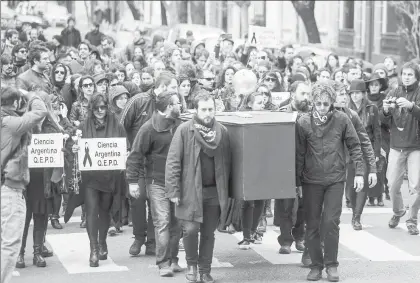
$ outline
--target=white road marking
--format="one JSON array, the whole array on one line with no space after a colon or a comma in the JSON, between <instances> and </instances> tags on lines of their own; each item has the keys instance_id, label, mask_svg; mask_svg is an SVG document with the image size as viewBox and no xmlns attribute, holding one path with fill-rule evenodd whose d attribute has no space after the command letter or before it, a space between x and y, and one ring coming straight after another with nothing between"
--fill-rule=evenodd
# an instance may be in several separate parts
<instances>
[{"instance_id":1,"label":"white road marking","mask_svg":"<svg viewBox=\"0 0 420 283\"><path fill-rule=\"evenodd\" d=\"M89 266L89 253L90 249L88 236L87 233L71 233L69 234L55 234L47 235L46 240L51 246L55 254L58 258L69 274L88 273L106 272L127 271L129 269L125 266L117 266L110 257L106 260L99 262L99 267L93 268Z\"/></svg>"},{"instance_id":2,"label":"white road marking","mask_svg":"<svg viewBox=\"0 0 420 283\"><path fill-rule=\"evenodd\" d=\"M227 262L220 262L217 258L213 257L212 263L211 267L214 268L233 267L233 265ZM179 263L180 267L185 268L187 267L187 264L185 258L185 253L184 251L180 251L178 255L179 260L178 265Z\"/></svg>"},{"instance_id":3,"label":"white road marking","mask_svg":"<svg viewBox=\"0 0 420 283\"><path fill-rule=\"evenodd\" d=\"M20 273L19 272L15 270L14 272L13 270L12 276L15 277L19 277L20 275Z\"/></svg>"},{"instance_id":4,"label":"white road marking","mask_svg":"<svg viewBox=\"0 0 420 283\"><path fill-rule=\"evenodd\" d=\"M345 246L352 251L372 261L378 261L382 262L387 261L420 261L420 256L414 256L390 244L384 240L373 235L366 231L354 231L350 224L340 224L340 244Z\"/></svg>"},{"instance_id":5,"label":"white road marking","mask_svg":"<svg viewBox=\"0 0 420 283\"><path fill-rule=\"evenodd\" d=\"M393 211L392 208L384 207L365 207L363 210L363 214L388 214L391 216L393 215ZM342 214L352 214L352 209L348 208L343 208L342 210Z\"/></svg>"}]
</instances>

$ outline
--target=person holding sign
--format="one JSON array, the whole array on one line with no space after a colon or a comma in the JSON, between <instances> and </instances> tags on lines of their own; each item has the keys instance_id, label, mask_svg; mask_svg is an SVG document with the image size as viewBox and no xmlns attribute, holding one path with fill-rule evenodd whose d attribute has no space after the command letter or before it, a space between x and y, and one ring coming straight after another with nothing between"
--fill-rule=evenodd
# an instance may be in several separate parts
<instances>
[{"instance_id":1,"label":"person holding sign","mask_svg":"<svg viewBox=\"0 0 420 283\"><path fill-rule=\"evenodd\" d=\"M30 143L30 133L34 126L42 121L48 113L44 103L38 97L34 97L28 101L28 111L21 116L17 113L21 99L21 93L14 87L1 88L1 180L1 282L7 283L11 280L22 239L22 232L24 228L26 209L26 202L23 194L29 182L30 176L27 159L28 144ZM43 227L43 217L38 223ZM38 248L38 255L40 251Z\"/></svg>"},{"instance_id":2,"label":"person holding sign","mask_svg":"<svg viewBox=\"0 0 420 283\"><path fill-rule=\"evenodd\" d=\"M152 216L156 234L156 263L159 268L159 274L163 277L168 277L173 276L173 272L180 272L181 269L178 264L178 247L180 235L180 228L177 220L174 215L174 205L166 196L167 190L165 187L165 169L166 159L173 136L173 133L182 121L178 119L180 115L180 102L177 93L173 92L165 92L160 94L156 101L156 110L153 114L152 118L145 123L141 128L134 141L131 152L127 160L127 166L126 177L129 184L130 195L134 198L144 198L148 195L150 200ZM145 162L146 159L152 162L152 167L151 178L155 181L151 184L147 184Z\"/></svg>"},{"instance_id":3,"label":"person holding sign","mask_svg":"<svg viewBox=\"0 0 420 283\"><path fill-rule=\"evenodd\" d=\"M231 164L231 151L230 140L226 128L215 120L215 101L213 96L204 91L195 97L194 104L197 113L191 120L180 125L174 135L167 158L165 173L165 184L167 191L167 195L175 205L175 215L181 222L186 259L188 267L186 278L188 282L197 282L197 264L201 282L209 283L214 281L210 274L215 240L214 233L218 225L223 227L225 223L218 223L226 219L228 204L228 192ZM200 231L200 246L198 251L198 237Z\"/></svg>"},{"instance_id":4,"label":"person holding sign","mask_svg":"<svg viewBox=\"0 0 420 283\"><path fill-rule=\"evenodd\" d=\"M106 240L108 230L110 223L110 211L113 200L113 195L119 193L121 181L120 180L121 176L120 171L82 171L82 183L81 190L84 189L84 193L81 191L79 195L73 195L69 201L68 209L75 209L75 198L84 196L84 200L86 213L86 221L87 231L90 242L90 254L89 263L91 267L99 267L99 260L107 260L108 250ZM82 138L110 138L125 137L125 131L116 118L109 110L107 96L97 93L91 96L88 106L88 115L86 120L81 126L82 134ZM75 144L72 151L76 153L81 149Z\"/></svg>"}]
</instances>

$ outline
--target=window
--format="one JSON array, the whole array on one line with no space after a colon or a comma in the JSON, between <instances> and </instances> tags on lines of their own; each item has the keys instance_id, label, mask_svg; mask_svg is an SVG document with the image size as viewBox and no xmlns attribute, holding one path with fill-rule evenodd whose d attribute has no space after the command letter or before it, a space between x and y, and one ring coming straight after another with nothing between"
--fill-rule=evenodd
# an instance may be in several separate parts
<instances>
[{"instance_id":1,"label":"window","mask_svg":"<svg viewBox=\"0 0 420 283\"><path fill-rule=\"evenodd\" d=\"M354 1L344 1L343 6L343 28L346 29L354 29Z\"/></svg>"},{"instance_id":2,"label":"window","mask_svg":"<svg viewBox=\"0 0 420 283\"><path fill-rule=\"evenodd\" d=\"M385 33L397 33L398 29L398 20L395 8L390 4L392 3L387 2L386 5L386 12L384 21L385 27Z\"/></svg>"},{"instance_id":3,"label":"window","mask_svg":"<svg viewBox=\"0 0 420 283\"><path fill-rule=\"evenodd\" d=\"M257 26L261 26L265 27L266 25L266 1L253 1L254 11L253 20L253 24Z\"/></svg>"}]
</instances>

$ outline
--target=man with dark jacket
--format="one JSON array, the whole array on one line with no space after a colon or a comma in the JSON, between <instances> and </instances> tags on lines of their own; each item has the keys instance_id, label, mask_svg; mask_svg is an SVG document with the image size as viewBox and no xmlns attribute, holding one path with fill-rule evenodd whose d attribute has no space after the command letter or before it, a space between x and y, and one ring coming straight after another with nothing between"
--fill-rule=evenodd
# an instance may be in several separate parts
<instances>
[{"instance_id":1,"label":"man with dark jacket","mask_svg":"<svg viewBox=\"0 0 420 283\"><path fill-rule=\"evenodd\" d=\"M80 31L75 28L75 20L73 17L69 17L67 21L68 26L62 30L61 35L63 39L63 45L66 46L78 48L78 47L81 42L81 36Z\"/></svg>"},{"instance_id":2,"label":"man with dark jacket","mask_svg":"<svg viewBox=\"0 0 420 283\"><path fill-rule=\"evenodd\" d=\"M92 30L85 35L85 39L89 41L91 45L96 46L97 46L101 45L101 41L104 34L101 32L99 30L100 25L97 23L95 23L94 26L93 30Z\"/></svg>"},{"instance_id":3,"label":"man with dark jacket","mask_svg":"<svg viewBox=\"0 0 420 283\"><path fill-rule=\"evenodd\" d=\"M129 144L134 145L134 140L140 129L152 116L156 109L156 97L165 91L177 91L177 82L174 75L164 70L155 81L155 87L144 93L140 93L132 97L127 103L122 113L120 122L124 127L126 131ZM141 246L145 244L146 232L147 230L146 254L154 256L155 236L152 220L151 213L149 210L149 216L146 222L146 200L143 198L132 198L131 203L133 227L133 232L135 239L129 251L130 255L138 255L141 250ZM149 168L148 163L145 167Z\"/></svg>"},{"instance_id":4,"label":"man with dark jacket","mask_svg":"<svg viewBox=\"0 0 420 283\"><path fill-rule=\"evenodd\" d=\"M175 205L175 216L180 220L183 233L183 240L188 268L186 275L187 282L197 282L197 264L200 275L200 282L207 283L215 282L210 274L215 241L214 232L222 218L226 220L228 204L228 193L231 165L231 151L230 142L227 130L224 126L215 120L215 99L207 92L203 90L195 97L194 106L197 112L191 120L180 125L174 135L169 151L166 163L166 170L165 183L168 196ZM200 231L200 246L198 251L198 235Z\"/></svg>"},{"instance_id":5,"label":"man with dark jacket","mask_svg":"<svg viewBox=\"0 0 420 283\"><path fill-rule=\"evenodd\" d=\"M18 90L13 87L7 87L1 89L1 188L1 278L1 282L7 283L11 280L21 243L26 213L26 205L24 195L25 188L29 181L28 154L28 146L31 138L30 132L47 114L47 109L39 97L33 97L29 102L29 111L20 116L17 112L21 98Z\"/></svg>"},{"instance_id":6,"label":"man with dark jacket","mask_svg":"<svg viewBox=\"0 0 420 283\"><path fill-rule=\"evenodd\" d=\"M407 62L401 69L401 77L402 85L390 92L386 100L383 101L383 109L380 113L381 121L390 126L391 140L390 150L388 164L387 176L391 193L394 215L389 222L389 227L394 228L398 225L400 220L406 213L401 192L401 186L403 182L404 174L407 167L409 191L417 196L410 209L409 218L406 222L407 227L410 235L418 235L419 231L417 227L418 223L418 214L420 207L420 105L420 71L415 63Z\"/></svg>"},{"instance_id":7,"label":"man with dark jacket","mask_svg":"<svg viewBox=\"0 0 420 283\"><path fill-rule=\"evenodd\" d=\"M337 259L339 240L339 225L342 207L342 199L344 192L344 183L346 179L346 147L355 165L356 171L355 183L356 191L360 191L363 187L364 163L359 139L351 122L347 115L334 109L335 93L333 88L327 83L318 83L313 86L312 92L314 107L311 113L302 114L297 121L296 126L296 183L299 189L303 188L303 198L306 227L306 237L305 244L308 249L312 261L310 274L306 278L310 281L319 281L322 277L322 268L326 267L329 282L339 282L339 277L337 269L338 263ZM321 243L322 239L325 244L324 254L322 251ZM321 215L323 219L321 224Z\"/></svg>"},{"instance_id":8,"label":"man with dark jacket","mask_svg":"<svg viewBox=\"0 0 420 283\"><path fill-rule=\"evenodd\" d=\"M174 215L174 206L166 196L165 179L165 170L166 160L169 149L174 133L181 122L178 118L180 114L180 102L177 93L173 92L163 92L156 100L156 110L151 117L140 129L133 143L131 152L127 160L126 178L129 185L130 195L136 199L143 198L145 202L147 194L150 200L152 216L156 232L156 264L158 265L160 276L165 277L173 276L173 272L179 272L181 269L178 264L178 249L180 234L179 224ZM145 159L150 160L152 170L150 173L153 183L146 186L146 174Z\"/></svg>"}]
</instances>

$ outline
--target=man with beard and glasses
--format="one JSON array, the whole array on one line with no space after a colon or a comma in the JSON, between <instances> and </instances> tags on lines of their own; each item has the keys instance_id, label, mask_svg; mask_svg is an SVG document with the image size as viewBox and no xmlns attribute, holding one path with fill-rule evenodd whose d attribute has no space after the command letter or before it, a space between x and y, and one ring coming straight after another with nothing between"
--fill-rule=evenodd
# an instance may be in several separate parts
<instances>
[{"instance_id":1,"label":"man with beard and glasses","mask_svg":"<svg viewBox=\"0 0 420 283\"><path fill-rule=\"evenodd\" d=\"M15 73L18 75L26 71L31 67L29 63L28 62L28 51L25 45L23 44L16 44L12 51L12 55Z\"/></svg>"},{"instance_id":2,"label":"man with beard and glasses","mask_svg":"<svg viewBox=\"0 0 420 283\"><path fill-rule=\"evenodd\" d=\"M17 30L13 29L10 29L5 32L5 40L1 42L1 54L7 54L11 55L13 48L13 47L19 43L18 36L19 35Z\"/></svg>"},{"instance_id":3,"label":"man with beard and glasses","mask_svg":"<svg viewBox=\"0 0 420 283\"><path fill-rule=\"evenodd\" d=\"M2 55L1 56L0 62L1 70L1 85L2 87L9 86L15 86L16 80L16 73L14 72L12 56L8 54L4 54Z\"/></svg>"},{"instance_id":4,"label":"man with beard and glasses","mask_svg":"<svg viewBox=\"0 0 420 283\"><path fill-rule=\"evenodd\" d=\"M151 117L140 129L134 141L131 152L127 160L127 166L126 177L129 184L131 197L138 199L141 190L145 194L146 189L150 200L152 217L156 233L156 263L159 268L159 274L163 277L169 277L173 276L173 272L180 272L181 268L178 264L178 249L180 234L180 228L174 214L174 205L166 196L167 190L165 186L165 172L166 160L173 135L180 123L180 102L177 93L168 91L164 91L156 100L156 109ZM151 165L152 171L147 178L144 159L151 160ZM146 178L153 179L152 185L147 183Z\"/></svg>"},{"instance_id":5,"label":"man with beard and glasses","mask_svg":"<svg viewBox=\"0 0 420 283\"><path fill-rule=\"evenodd\" d=\"M303 204L302 197L297 195L297 198L275 200L274 215L274 223L280 227L281 234L278 238L278 242L281 246L279 252L281 254L290 254L293 241L295 241L296 250L304 251L304 239L305 229L304 225ZM301 81L296 81L290 86L291 98L291 103L281 108L279 111L291 113L296 111L299 113L307 113L311 107L311 89L308 83Z\"/></svg>"},{"instance_id":6,"label":"man with beard and glasses","mask_svg":"<svg viewBox=\"0 0 420 283\"><path fill-rule=\"evenodd\" d=\"M203 90L194 98L194 106L196 113L191 120L180 125L174 135L169 151L166 163L166 170L165 183L168 197L175 205L175 215L181 223L187 265L186 282L197 282L197 264L200 276L199 280L204 283L210 283L215 282L210 274L215 241L214 233L220 221L227 218L228 198L228 193L231 164L231 150L230 141L227 130L224 126L215 120L215 99L207 92ZM197 237L200 231L200 245ZM219 224L224 228L224 223Z\"/></svg>"},{"instance_id":7,"label":"man with beard and glasses","mask_svg":"<svg viewBox=\"0 0 420 283\"><path fill-rule=\"evenodd\" d=\"M335 91L329 84L320 82L313 86L312 91L314 106L311 112L303 114L296 121L296 183L299 189L303 188L303 203L306 226L306 235L305 244L308 249L312 261L311 270L307 277L307 281L319 281L322 277L322 270L325 265L329 282L339 282L339 275L337 270L338 262L337 258L339 245L339 227L344 189L344 184L346 180L346 167L345 158L347 149L355 165L356 171L354 182L356 191L360 191L363 187L364 179L364 165L360 142L355 129L347 115L334 109L333 105L335 101ZM321 242L325 243L324 253L322 250Z\"/></svg>"}]
</instances>

